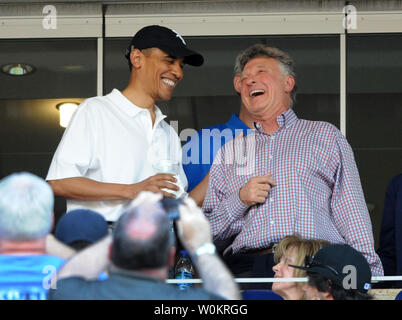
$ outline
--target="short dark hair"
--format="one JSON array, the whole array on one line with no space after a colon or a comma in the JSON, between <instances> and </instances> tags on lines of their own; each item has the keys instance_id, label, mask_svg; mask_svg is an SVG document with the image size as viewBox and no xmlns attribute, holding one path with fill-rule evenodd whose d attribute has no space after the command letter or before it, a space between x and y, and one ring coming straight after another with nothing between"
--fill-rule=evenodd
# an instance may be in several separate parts
<instances>
[{"instance_id":1,"label":"short dark hair","mask_svg":"<svg viewBox=\"0 0 402 320\"><path fill-rule=\"evenodd\" d=\"M123 213L116 223L113 234L112 262L119 268L129 270L150 269L163 267L167 265L169 255L169 251L172 245L170 221L167 215L162 214L158 215L153 215L149 222L155 224L156 230L153 235L145 239L139 239L129 235L127 231L129 225L135 222L139 218L138 208L134 207Z\"/></svg>"},{"instance_id":2,"label":"short dark hair","mask_svg":"<svg viewBox=\"0 0 402 320\"><path fill-rule=\"evenodd\" d=\"M333 282L332 280L323 276L319 274L313 273L308 273L308 284L313 287L317 288L318 291L323 292L327 292L331 294L335 300L372 300L373 296L367 293L354 289L346 289Z\"/></svg>"},{"instance_id":3,"label":"short dark hair","mask_svg":"<svg viewBox=\"0 0 402 320\"><path fill-rule=\"evenodd\" d=\"M154 50L156 48L148 48L140 50L145 56L150 56ZM127 58L128 62L129 70L131 73L132 69L132 64L130 58L130 57Z\"/></svg>"}]
</instances>

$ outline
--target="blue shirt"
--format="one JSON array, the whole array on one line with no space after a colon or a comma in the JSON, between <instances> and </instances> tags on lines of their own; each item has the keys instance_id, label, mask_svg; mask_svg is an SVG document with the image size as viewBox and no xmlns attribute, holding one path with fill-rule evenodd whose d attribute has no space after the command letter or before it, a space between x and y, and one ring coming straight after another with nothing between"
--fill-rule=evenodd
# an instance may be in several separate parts
<instances>
[{"instance_id":1,"label":"blue shirt","mask_svg":"<svg viewBox=\"0 0 402 320\"><path fill-rule=\"evenodd\" d=\"M209 171L218 150L225 144L243 131L244 137L251 129L244 122L240 120L237 114L233 114L228 122L225 123L207 127L197 131L198 132L187 139L186 143L183 147L183 168L188 180L188 187L187 191L189 192L199 184Z\"/></svg>"},{"instance_id":2,"label":"blue shirt","mask_svg":"<svg viewBox=\"0 0 402 320\"><path fill-rule=\"evenodd\" d=\"M47 255L31 255L27 256L11 255L0 255L0 300L46 300L47 293L50 286L51 280L65 261L58 257Z\"/></svg>"}]
</instances>

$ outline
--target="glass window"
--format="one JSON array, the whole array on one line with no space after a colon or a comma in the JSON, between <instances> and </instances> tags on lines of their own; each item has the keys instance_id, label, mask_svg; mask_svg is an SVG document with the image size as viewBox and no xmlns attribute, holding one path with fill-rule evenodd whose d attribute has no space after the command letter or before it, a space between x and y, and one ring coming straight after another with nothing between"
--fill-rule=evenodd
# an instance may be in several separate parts
<instances>
[{"instance_id":1,"label":"glass window","mask_svg":"<svg viewBox=\"0 0 402 320\"><path fill-rule=\"evenodd\" d=\"M0 117L2 121L0 128L1 139L0 158L0 176L4 177L14 172L29 171L45 179L53 155L65 129L59 126L59 115L55 105L63 101L70 101L81 102L84 98L96 95L97 55L97 43L95 39L60 39L42 40L0 40L0 57L1 65L12 63L24 63L33 66L34 73L23 76L12 76L0 72ZM55 211L57 215L65 212L65 201L57 197Z\"/></svg>"},{"instance_id":2,"label":"glass window","mask_svg":"<svg viewBox=\"0 0 402 320\"><path fill-rule=\"evenodd\" d=\"M402 35L398 34L388 35L349 35L347 43L348 52L347 62L347 135L354 151L366 199L369 205L375 237L378 243L386 187L393 176L401 173L402 155L402 114L401 110L402 92L402 63L401 59L402 45Z\"/></svg>"}]
</instances>

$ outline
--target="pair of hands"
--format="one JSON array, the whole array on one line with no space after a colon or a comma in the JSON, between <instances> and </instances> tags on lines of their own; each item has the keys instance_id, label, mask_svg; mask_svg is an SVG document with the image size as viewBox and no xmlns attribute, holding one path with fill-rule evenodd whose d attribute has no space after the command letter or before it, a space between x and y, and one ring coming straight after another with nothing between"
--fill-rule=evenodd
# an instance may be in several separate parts
<instances>
[{"instance_id":1,"label":"pair of hands","mask_svg":"<svg viewBox=\"0 0 402 320\"><path fill-rule=\"evenodd\" d=\"M269 194L271 190L276 184L275 180L272 177L270 173L265 174L267 175L261 176L253 177L247 182L245 186L240 189L239 193L239 197L242 202L248 206L252 206L259 203L264 203Z\"/></svg>"},{"instance_id":2,"label":"pair of hands","mask_svg":"<svg viewBox=\"0 0 402 320\"><path fill-rule=\"evenodd\" d=\"M276 184L270 173L263 176L252 177L245 186L240 189L239 196L241 201L246 205L251 206L260 203L264 203L270 191ZM165 197L173 198L176 196L172 193L168 192L162 189L168 189L174 192L178 191L179 187L173 183L177 183L177 180L174 176L166 174L157 174L142 181L138 184L141 190L161 194Z\"/></svg>"},{"instance_id":3,"label":"pair of hands","mask_svg":"<svg viewBox=\"0 0 402 320\"><path fill-rule=\"evenodd\" d=\"M260 203L264 203L269 194L270 190L277 184L269 172L263 176L252 177L245 186L240 189L239 196L241 201L246 205L251 206ZM139 183L140 190L153 192L154 193L161 194L165 197L174 198L175 194L168 192L162 189L172 190L174 193L180 189L176 184L177 180L174 176L167 174L157 174L144 180Z\"/></svg>"}]
</instances>

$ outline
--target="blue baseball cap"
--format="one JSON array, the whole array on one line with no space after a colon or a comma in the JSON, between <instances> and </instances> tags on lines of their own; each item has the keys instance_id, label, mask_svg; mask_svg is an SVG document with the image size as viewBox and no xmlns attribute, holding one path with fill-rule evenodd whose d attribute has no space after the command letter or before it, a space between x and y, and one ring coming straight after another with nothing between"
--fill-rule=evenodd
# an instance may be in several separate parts
<instances>
[{"instance_id":1,"label":"blue baseball cap","mask_svg":"<svg viewBox=\"0 0 402 320\"><path fill-rule=\"evenodd\" d=\"M63 215L56 224L55 233L55 237L62 242L68 245L76 241L86 241L93 243L108 235L108 224L104 217L100 214L94 211L86 209L77 209L68 212Z\"/></svg>"}]
</instances>

